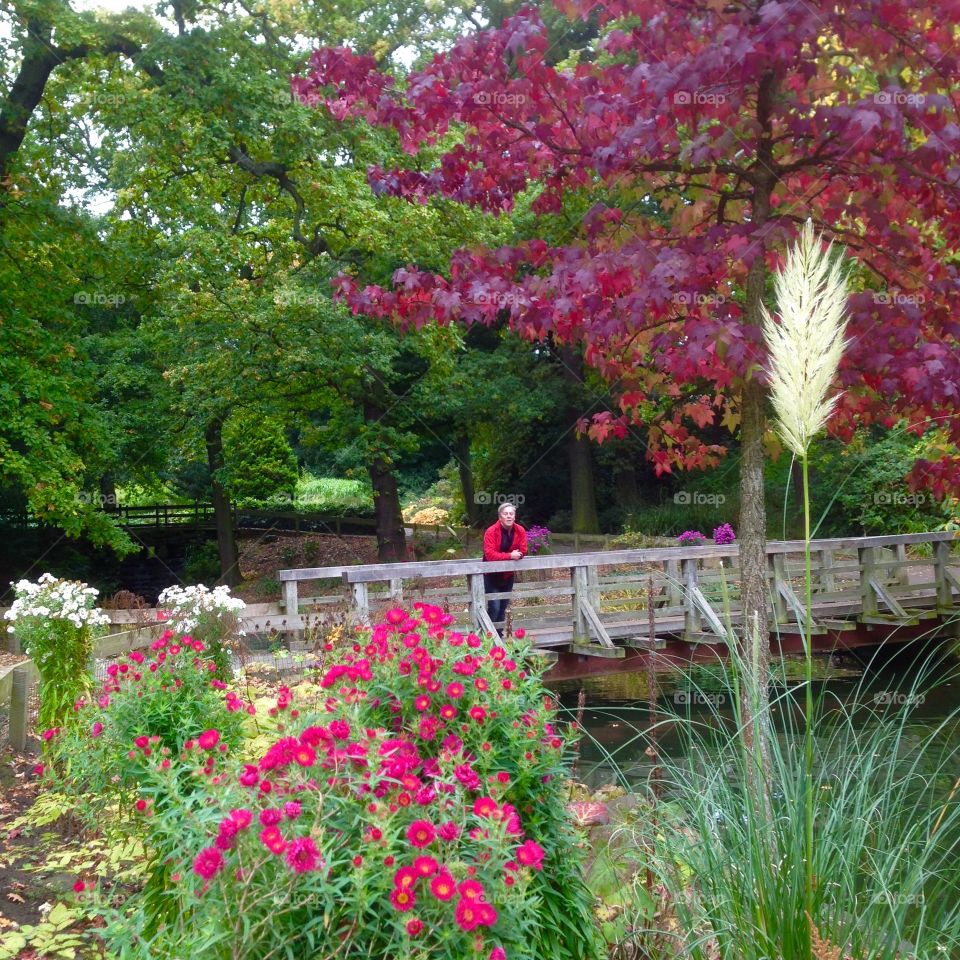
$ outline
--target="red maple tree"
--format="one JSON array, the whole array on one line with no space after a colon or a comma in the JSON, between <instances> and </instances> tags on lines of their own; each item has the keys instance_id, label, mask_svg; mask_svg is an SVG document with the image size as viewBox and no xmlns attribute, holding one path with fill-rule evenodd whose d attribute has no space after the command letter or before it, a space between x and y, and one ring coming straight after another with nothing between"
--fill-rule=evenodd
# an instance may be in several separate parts
<instances>
[{"instance_id":1,"label":"red maple tree","mask_svg":"<svg viewBox=\"0 0 960 960\"><path fill-rule=\"evenodd\" d=\"M491 210L508 209L522 192L535 191L534 211L555 214L574 196L598 200L564 245L532 239L507 248L458 251L445 277L411 268L396 271L393 288L361 287L348 275L336 282L356 312L395 318L402 323L508 321L521 334L584 344L585 359L619 387L620 409L595 418L589 429L597 439L642 421L657 472L708 462L696 431L720 416L741 429L741 537L744 608L767 626L763 480L765 401L760 309L769 272L806 218L856 258L849 304L851 341L839 373L844 394L831 428L842 435L873 421L942 425L948 452L960 437L954 406L960 385L960 260L960 116L957 90L960 0L557 0L567 17L591 19L600 34L595 45L566 66L551 65L550 39L537 7L526 7L498 27L465 37L399 85L368 58L343 49L317 49L304 76L292 80L294 94L339 116L395 129L411 156L455 128L460 134L432 167L369 171L373 190L426 203L435 194ZM958 458L949 456L915 474L940 494L960 475Z\"/></svg>"}]
</instances>

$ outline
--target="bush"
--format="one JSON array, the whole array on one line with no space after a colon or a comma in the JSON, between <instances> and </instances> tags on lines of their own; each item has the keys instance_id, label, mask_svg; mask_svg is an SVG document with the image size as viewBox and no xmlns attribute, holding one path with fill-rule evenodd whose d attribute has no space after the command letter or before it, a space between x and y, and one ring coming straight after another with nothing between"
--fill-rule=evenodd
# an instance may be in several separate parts
<instances>
[{"instance_id":1,"label":"bush","mask_svg":"<svg viewBox=\"0 0 960 960\"><path fill-rule=\"evenodd\" d=\"M101 690L88 701L79 701L69 722L51 740L51 777L84 796L81 806L96 822L107 806L119 800L132 813L137 792L149 782L155 770L180 766L187 744L212 729L218 730L218 754L238 747L243 740L244 703L214 678L215 663L203 658L203 642L189 637L176 638L169 630L151 645L152 657L136 650L110 666Z\"/></svg>"},{"instance_id":2,"label":"bush","mask_svg":"<svg viewBox=\"0 0 960 960\"><path fill-rule=\"evenodd\" d=\"M253 764L208 781L208 796L200 803L157 805L150 831L180 840L163 899L138 897L133 914L110 924L104 933L114 949L158 958L191 955L215 958L334 957L339 960L410 955L444 958L587 960L598 956L597 938L564 810L565 737L552 727L553 702L544 697L539 676L522 666L526 648L495 646L484 653L480 637L448 632L452 619L437 608L419 603L419 617L395 608L372 631L359 634L351 652L318 678L328 696L319 715L297 715L286 691L276 705L287 727ZM155 762L157 779L168 778L168 796L179 796L175 770Z\"/></svg>"},{"instance_id":3,"label":"bush","mask_svg":"<svg viewBox=\"0 0 960 960\"><path fill-rule=\"evenodd\" d=\"M282 422L274 418L249 413L229 417L223 431L224 456L226 465L226 485L232 497L240 503L280 499L289 504L293 499L298 479L298 467L295 455L286 437Z\"/></svg>"},{"instance_id":4,"label":"bush","mask_svg":"<svg viewBox=\"0 0 960 960\"><path fill-rule=\"evenodd\" d=\"M230 596L230 588L224 585L218 586L211 590L202 584L185 587L171 586L163 590L158 599L158 605L164 609L166 619L172 631L188 635L204 643L208 658L215 663L217 679L228 680L232 674L230 662L230 652L238 647L243 632L240 628L240 615L245 607L244 601Z\"/></svg>"},{"instance_id":5,"label":"bush","mask_svg":"<svg viewBox=\"0 0 960 960\"><path fill-rule=\"evenodd\" d=\"M216 541L207 541L199 544L191 544L187 546L184 570L184 580L191 584L214 582L219 578L221 571L219 549Z\"/></svg>"},{"instance_id":6,"label":"bush","mask_svg":"<svg viewBox=\"0 0 960 960\"><path fill-rule=\"evenodd\" d=\"M296 483L295 502L296 509L307 512L336 513L341 515L366 514L372 511L373 501L372 488L370 482L336 477L318 477L305 472Z\"/></svg>"},{"instance_id":7,"label":"bush","mask_svg":"<svg viewBox=\"0 0 960 960\"><path fill-rule=\"evenodd\" d=\"M21 579L15 586L16 598L4 617L12 622L7 631L16 635L25 653L32 659L40 674L40 704L38 724L42 729L54 729L67 721L74 703L90 686L90 661L93 653L94 628L108 624L110 619L94 605L97 590L77 581L60 580L45 572L36 583Z\"/></svg>"}]
</instances>

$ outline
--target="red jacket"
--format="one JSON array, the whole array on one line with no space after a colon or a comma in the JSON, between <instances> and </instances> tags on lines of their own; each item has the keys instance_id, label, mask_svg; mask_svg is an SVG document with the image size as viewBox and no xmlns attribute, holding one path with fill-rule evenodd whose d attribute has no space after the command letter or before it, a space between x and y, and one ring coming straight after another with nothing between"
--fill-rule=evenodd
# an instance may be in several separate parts
<instances>
[{"instance_id":1,"label":"red jacket","mask_svg":"<svg viewBox=\"0 0 960 960\"><path fill-rule=\"evenodd\" d=\"M483 561L507 561L512 559L510 553L514 550L520 551L521 557L526 555L528 548L526 530L520 524L515 522L512 529L512 538L509 550L505 553L500 550L502 530L499 520L486 529L483 541ZM513 574L509 572L503 572L489 575L505 583L512 581Z\"/></svg>"}]
</instances>

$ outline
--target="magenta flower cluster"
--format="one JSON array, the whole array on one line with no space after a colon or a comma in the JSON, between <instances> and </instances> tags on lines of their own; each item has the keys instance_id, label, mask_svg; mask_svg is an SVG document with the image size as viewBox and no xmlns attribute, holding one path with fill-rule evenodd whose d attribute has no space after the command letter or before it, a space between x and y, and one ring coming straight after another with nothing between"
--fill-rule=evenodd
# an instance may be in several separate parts
<instances>
[{"instance_id":1,"label":"magenta flower cluster","mask_svg":"<svg viewBox=\"0 0 960 960\"><path fill-rule=\"evenodd\" d=\"M719 545L725 545L730 544L736 541L736 534L730 523L725 523L714 529L713 534L714 542Z\"/></svg>"},{"instance_id":2,"label":"magenta flower cluster","mask_svg":"<svg viewBox=\"0 0 960 960\"><path fill-rule=\"evenodd\" d=\"M528 551L529 555L534 555L544 552L549 548L551 532L548 528L544 526L534 525L527 529Z\"/></svg>"}]
</instances>

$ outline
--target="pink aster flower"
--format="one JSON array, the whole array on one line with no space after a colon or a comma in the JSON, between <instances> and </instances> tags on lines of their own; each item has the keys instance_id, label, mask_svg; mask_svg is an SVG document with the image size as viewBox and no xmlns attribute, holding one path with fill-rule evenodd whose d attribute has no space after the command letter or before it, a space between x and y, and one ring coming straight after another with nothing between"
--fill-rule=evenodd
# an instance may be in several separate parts
<instances>
[{"instance_id":1,"label":"pink aster flower","mask_svg":"<svg viewBox=\"0 0 960 960\"><path fill-rule=\"evenodd\" d=\"M447 821L439 826L437 833L440 838L445 841L452 841L457 839L460 834L460 829L458 825L451 821Z\"/></svg>"},{"instance_id":2,"label":"pink aster flower","mask_svg":"<svg viewBox=\"0 0 960 960\"><path fill-rule=\"evenodd\" d=\"M260 823L265 827L272 827L278 825L283 818L283 814L279 809L273 808L267 808L260 811L259 816Z\"/></svg>"},{"instance_id":3,"label":"pink aster flower","mask_svg":"<svg viewBox=\"0 0 960 960\"><path fill-rule=\"evenodd\" d=\"M427 856L418 856L413 863L413 869L417 876L426 878L432 876L438 872L439 868L439 864L433 857Z\"/></svg>"},{"instance_id":4,"label":"pink aster flower","mask_svg":"<svg viewBox=\"0 0 960 960\"><path fill-rule=\"evenodd\" d=\"M394 875L394 886L399 889L408 889L413 890L420 875L413 866L405 866L398 869Z\"/></svg>"},{"instance_id":5,"label":"pink aster flower","mask_svg":"<svg viewBox=\"0 0 960 960\"><path fill-rule=\"evenodd\" d=\"M199 876L206 880L212 879L224 866L224 859L220 850L214 847L207 847L200 851L194 860L193 865L193 871Z\"/></svg>"},{"instance_id":6,"label":"pink aster flower","mask_svg":"<svg viewBox=\"0 0 960 960\"><path fill-rule=\"evenodd\" d=\"M430 881L430 890L432 895L439 900L444 901L448 901L452 899L456 892L456 884L453 877L445 867Z\"/></svg>"},{"instance_id":7,"label":"pink aster flower","mask_svg":"<svg viewBox=\"0 0 960 960\"><path fill-rule=\"evenodd\" d=\"M297 873L303 873L316 869L320 861L319 853L311 837L299 837L290 842L286 850L286 860L289 866Z\"/></svg>"},{"instance_id":8,"label":"pink aster flower","mask_svg":"<svg viewBox=\"0 0 960 960\"><path fill-rule=\"evenodd\" d=\"M269 851L277 855L282 854L286 848L287 844L282 835L277 827L274 826L265 828L260 834L260 840Z\"/></svg>"},{"instance_id":9,"label":"pink aster flower","mask_svg":"<svg viewBox=\"0 0 960 960\"><path fill-rule=\"evenodd\" d=\"M499 811L498 803L491 797L487 796L483 796L478 798L474 801L473 810L474 814L478 816L487 818L492 817Z\"/></svg>"},{"instance_id":10,"label":"pink aster flower","mask_svg":"<svg viewBox=\"0 0 960 960\"><path fill-rule=\"evenodd\" d=\"M411 823L406 832L406 837L413 847L422 848L431 844L435 837L435 829L432 823L426 820L416 820Z\"/></svg>"},{"instance_id":11,"label":"pink aster flower","mask_svg":"<svg viewBox=\"0 0 960 960\"><path fill-rule=\"evenodd\" d=\"M416 898L412 889L406 889L394 888L390 895L390 901L394 908L401 912L405 912L410 910L416 905Z\"/></svg>"},{"instance_id":12,"label":"pink aster flower","mask_svg":"<svg viewBox=\"0 0 960 960\"><path fill-rule=\"evenodd\" d=\"M404 622L407 618L407 613L401 608L397 607L391 609L386 612L386 620L392 625L397 625Z\"/></svg>"},{"instance_id":13,"label":"pink aster flower","mask_svg":"<svg viewBox=\"0 0 960 960\"><path fill-rule=\"evenodd\" d=\"M542 863L545 853L544 849L537 842L528 840L516 848L516 858L519 863L525 866L529 866L536 870L542 870Z\"/></svg>"},{"instance_id":14,"label":"pink aster flower","mask_svg":"<svg viewBox=\"0 0 960 960\"><path fill-rule=\"evenodd\" d=\"M200 747L205 750L211 750L216 746L220 739L220 735L218 731L214 729L210 729L200 734L197 741Z\"/></svg>"},{"instance_id":15,"label":"pink aster flower","mask_svg":"<svg viewBox=\"0 0 960 960\"><path fill-rule=\"evenodd\" d=\"M455 915L455 920L458 926L463 930L468 932L474 929L478 926L480 919L480 913L477 904L473 901L466 899L462 899L456 904Z\"/></svg>"},{"instance_id":16,"label":"pink aster flower","mask_svg":"<svg viewBox=\"0 0 960 960\"><path fill-rule=\"evenodd\" d=\"M466 900L477 901L485 900L485 896L483 886L479 881L468 879L461 882L457 888L462 898Z\"/></svg>"}]
</instances>

